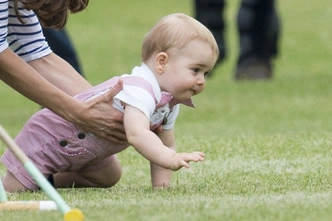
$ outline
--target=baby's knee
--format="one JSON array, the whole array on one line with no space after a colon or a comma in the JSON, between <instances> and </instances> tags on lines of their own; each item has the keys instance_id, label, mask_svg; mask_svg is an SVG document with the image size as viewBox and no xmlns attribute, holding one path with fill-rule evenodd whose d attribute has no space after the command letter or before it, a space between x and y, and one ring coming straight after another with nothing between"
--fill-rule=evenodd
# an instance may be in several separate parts
<instances>
[{"instance_id":1,"label":"baby's knee","mask_svg":"<svg viewBox=\"0 0 332 221\"><path fill-rule=\"evenodd\" d=\"M115 157L107 164L107 165L97 170L86 172L80 173L80 175L91 182L91 186L93 186L103 188L108 188L114 186L120 179L122 175L122 168L119 160Z\"/></svg>"},{"instance_id":2,"label":"baby's knee","mask_svg":"<svg viewBox=\"0 0 332 221\"><path fill-rule=\"evenodd\" d=\"M104 172L105 176L104 183L104 187L111 187L118 183L121 178L122 174L122 168L120 162L116 157L109 165L107 165Z\"/></svg>"}]
</instances>

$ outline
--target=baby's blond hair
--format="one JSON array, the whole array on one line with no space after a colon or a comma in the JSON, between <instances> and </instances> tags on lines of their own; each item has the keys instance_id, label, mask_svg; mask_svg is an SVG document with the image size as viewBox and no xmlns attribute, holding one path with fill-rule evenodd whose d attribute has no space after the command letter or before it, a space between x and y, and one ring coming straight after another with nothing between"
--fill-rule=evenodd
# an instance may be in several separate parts
<instances>
[{"instance_id":1,"label":"baby's blond hair","mask_svg":"<svg viewBox=\"0 0 332 221\"><path fill-rule=\"evenodd\" d=\"M212 49L218 58L219 52L218 46L215 39L210 31L202 24L195 19L187 15L180 13L174 13L161 18L145 36L143 40L142 47L142 60L143 62L147 60L151 57L154 52L166 52L171 48L175 48L179 49L183 48L186 44L193 40L201 40L206 42L210 44Z\"/></svg>"}]
</instances>

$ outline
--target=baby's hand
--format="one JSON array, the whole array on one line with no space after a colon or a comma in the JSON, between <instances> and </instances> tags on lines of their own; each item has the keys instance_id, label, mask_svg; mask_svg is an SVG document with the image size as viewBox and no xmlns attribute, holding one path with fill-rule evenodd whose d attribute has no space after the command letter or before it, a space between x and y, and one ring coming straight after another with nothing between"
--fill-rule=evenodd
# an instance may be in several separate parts
<instances>
[{"instance_id":1,"label":"baby's hand","mask_svg":"<svg viewBox=\"0 0 332 221\"><path fill-rule=\"evenodd\" d=\"M173 157L171 163L171 170L176 171L183 167L189 168L189 162L193 161L196 162L200 161L204 161L205 154L201 152L193 152L191 153L176 153Z\"/></svg>"}]
</instances>

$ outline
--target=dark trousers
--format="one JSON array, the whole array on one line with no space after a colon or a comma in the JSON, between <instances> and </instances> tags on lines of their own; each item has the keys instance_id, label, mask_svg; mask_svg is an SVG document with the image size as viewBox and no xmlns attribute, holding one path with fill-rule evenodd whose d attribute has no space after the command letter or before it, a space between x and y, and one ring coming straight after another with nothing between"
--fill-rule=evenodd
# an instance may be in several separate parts
<instances>
[{"instance_id":1,"label":"dark trousers","mask_svg":"<svg viewBox=\"0 0 332 221\"><path fill-rule=\"evenodd\" d=\"M46 39L49 45L53 52L68 62L71 66L75 68L76 71L82 75L83 75L83 72L75 49L73 44L72 43L70 38L65 29L60 30L56 30L51 28L43 28L43 32Z\"/></svg>"},{"instance_id":2,"label":"dark trousers","mask_svg":"<svg viewBox=\"0 0 332 221\"><path fill-rule=\"evenodd\" d=\"M242 0L240 6L237 17L237 21L239 36L239 46L240 50L238 60L238 62L247 57L255 56L269 61L271 57L277 55L277 46L279 34L279 20L275 6L275 0ZM195 0L195 13L196 19L209 28L215 37L220 49L220 61L225 57L227 51L227 47L224 40L224 36L225 24L223 15L225 4L225 0Z\"/></svg>"}]
</instances>

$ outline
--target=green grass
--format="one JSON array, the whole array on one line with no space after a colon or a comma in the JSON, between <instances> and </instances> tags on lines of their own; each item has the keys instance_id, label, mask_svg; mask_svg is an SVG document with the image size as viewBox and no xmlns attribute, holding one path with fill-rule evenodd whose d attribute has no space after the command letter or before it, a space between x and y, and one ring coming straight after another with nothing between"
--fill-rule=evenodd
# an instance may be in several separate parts
<instances>
[{"instance_id":1,"label":"green grass","mask_svg":"<svg viewBox=\"0 0 332 221\"><path fill-rule=\"evenodd\" d=\"M280 46L280 55L276 61L273 80L266 82L235 82L232 77L238 49L235 19L238 1L227 1L227 39L229 47L228 59L214 71L214 76L208 80L206 90L194 99L197 109L183 107L176 125L177 143L179 151L203 150L206 154L206 162L193 164L189 170L183 169L175 173L172 178L172 188L164 191L153 191L150 186L149 163L131 148L118 155L123 165L123 176L118 185L110 189L88 189L58 190L70 206L80 208L84 213L87 221L126 220L175 220L250 220L287 220L291 221L330 220L332 215L331 187L332 183L332 127L331 120L332 106L330 102L332 95L332 63L332 30L329 26L329 22L332 18L332 7L329 0L321 0L317 2L294 0L279 0L278 5L282 20L282 38ZM116 75L130 72L133 66L140 64L140 46L143 36L160 17L173 12L184 12L192 15L192 1L186 0L152 1L101 1L91 1L88 11L71 16L68 28L78 50L88 79L94 85ZM0 122L12 136L16 135L25 122L40 107L15 92L4 84L0 82ZM6 212L0 212L0 221L27 220L62 220L60 212ZM47 196L42 192L7 195L10 200L48 200ZM1 164L0 175L4 174L5 168ZM0 143L0 152L5 151L5 146Z\"/></svg>"}]
</instances>

